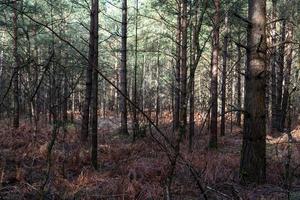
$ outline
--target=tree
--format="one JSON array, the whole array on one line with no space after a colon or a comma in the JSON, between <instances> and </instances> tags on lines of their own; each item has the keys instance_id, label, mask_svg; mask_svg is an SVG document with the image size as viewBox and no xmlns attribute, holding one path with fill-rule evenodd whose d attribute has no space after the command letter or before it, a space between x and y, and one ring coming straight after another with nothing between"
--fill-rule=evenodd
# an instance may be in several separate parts
<instances>
[{"instance_id":1,"label":"tree","mask_svg":"<svg viewBox=\"0 0 300 200\"><path fill-rule=\"evenodd\" d=\"M236 122L238 126L241 126L241 112L242 100L241 83L241 66L242 54L240 45L237 45L237 57L236 72L237 76L236 89L236 105L239 110L236 113ZM240 44L240 33L238 36L238 41Z\"/></svg>"},{"instance_id":2,"label":"tree","mask_svg":"<svg viewBox=\"0 0 300 200\"><path fill-rule=\"evenodd\" d=\"M98 119L98 67L98 37L99 39L98 32L98 26L99 28L98 21L99 5L98 0L92 0L91 18L91 22L90 39L90 57L89 64L91 65L92 69L92 92L91 90L92 96L91 94L92 100L92 108L91 112L92 122L92 150L91 154L92 164L95 169L99 168L98 167L97 160L97 141Z\"/></svg>"},{"instance_id":3,"label":"tree","mask_svg":"<svg viewBox=\"0 0 300 200\"><path fill-rule=\"evenodd\" d=\"M276 111L277 113L276 107L277 105L276 100L277 102L276 80L276 70L277 66L276 62L277 56L277 49L275 45L277 40L276 37L276 28L277 23L275 22L274 21L271 25L271 39L272 45L274 45L275 46L271 48L270 58L271 70L271 124L272 128L276 128L277 126L277 118ZM276 20L277 14L277 0L272 0L272 19L275 20Z\"/></svg>"},{"instance_id":4,"label":"tree","mask_svg":"<svg viewBox=\"0 0 300 200\"><path fill-rule=\"evenodd\" d=\"M284 19L282 20L281 29L281 43L279 48L278 63L277 79L276 88L277 88L276 95L276 109L275 126L278 131L282 131L281 123L282 111L282 101L283 89L284 71L285 51L286 23L286 19Z\"/></svg>"},{"instance_id":5,"label":"tree","mask_svg":"<svg viewBox=\"0 0 300 200\"><path fill-rule=\"evenodd\" d=\"M81 138L83 142L86 142L88 137L89 130L90 116L90 109L92 92L93 74L93 67L94 53L93 42L95 42L92 33L94 24L92 23L95 23L92 15L93 11L91 9L91 13L90 20L91 20L90 25L90 33L89 52L89 61L88 65L86 69L86 78L85 95L83 109L82 114L81 133Z\"/></svg>"},{"instance_id":6,"label":"tree","mask_svg":"<svg viewBox=\"0 0 300 200\"><path fill-rule=\"evenodd\" d=\"M14 12L13 19L13 39L14 43L13 48L14 62L15 62L13 70L13 75L12 73L13 79L13 125L14 128L18 128L19 126L20 105L19 100L19 69L20 65L18 49L18 24L18 4L17 0L14 0L13 5Z\"/></svg>"},{"instance_id":7,"label":"tree","mask_svg":"<svg viewBox=\"0 0 300 200\"><path fill-rule=\"evenodd\" d=\"M136 4L135 23L135 51L134 70L134 75L133 94L133 101L135 105L138 105L137 96L137 79L138 61L138 22L139 6L139 2L140 1L136 0ZM139 122L137 110L136 108L133 108L133 141L135 141L137 135L139 130Z\"/></svg>"},{"instance_id":8,"label":"tree","mask_svg":"<svg viewBox=\"0 0 300 200\"><path fill-rule=\"evenodd\" d=\"M265 105L266 79L267 74L266 71L266 0L253 0L248 2L248 15L247 54L247 66L245 78L245 98L244 121L244 128L242 149L241 156L240 170L241 182L246 184L254 182L259 184L265 182L266 178L266 109Z\"/></svg>"},{"instance_id":9,"label":"tree","mask_svg":"<svg viewBox=\"0 0 300 200\"><path fill-rule=\"evenodd\" d=\"M182 37L181 46L181 68L180 73L181 71L180 84L180 116L180 128L183 133L185 133L186 129L187 119L187 68L187 49L188 29L188 23L187 14L188 16L187 9L187 0L182 0L181 5L182 5L181 22Z\"/></svg>"},{"instance_id":10,"label":"tree","mask_svg":"<svg viewBox=\"0 0 300 200\"><path fill-rule=\"evenodd\" d=\"M290 82L291 73L293 58L293 46L291 42L293 38L293 27L292 23L288 23L287 28L287 37L286 35L287 40L289 43L287 46L286 66L286 70L284 80L284 89L282 101L282 110L280 126L281 130L284 130L285 126L286 119L288 108L288 104L290 93L289 91L290 87Z\"/></svg>"},{"instance_id":11,"label":"tree","mask_svg":"<svg viewBox=\"0 0 300 200\"><path fill-rule=\"evenodd\" d=\"M120 74L120 84L121 92L125 95L127 95L127 0L123 0L122 3L122 17L121 38L121 55ZM121 127L120 132L123 134L128 135L127 120L127 104L126 99L125 97L121 95L120 97L120 101L121 121Z\"/></svg>"},{"instance_id":12,"label":"tree","mask_svg":"<svg viewBox=\"0 0 300 200\"><path fill-rule=\"evenodd\" d=\"M210 132L209 147L212 148L217 148L217 129L218 123L217 125L218 109L218 66L219 60L218 62L219 52L219 37L220 15L220 1L218 0L214 0L215 12L213 22L213 29L212 46L211 67L211 89L210 87L211 93L211 106L210 127Z\"/></svg>"},{"instance_id":13,"label":"tree","mask_svg":"<svg viewBox=\"0 0 300 200\"><path fill-rule=\"evenodd\" d=\"M223 59L222 78L222 86L221 90L222 92L221 97L222 101L221 110L221 126L220 130L221 132L221 136L224 136L225 134L225 120L226 122L225 115L226 97L226 89L227 71L227 66L228 48L228 40L229 36L228 31L228 16L225 16L225 33L223 47Z\"/></svg>"},{"instance_id":14,"label":"tree","mask_svg":"<svg viewBox=\"0 0 300 200\"><path fill-rule=\"evenodd\" d=\"M175 76L175 91L174 89L175 95L174 93L175 98L174 107L173 126L174 130L178 130L179 126L179 122L180 118L179 119L180 111L180 98L181 94L180 89L181 83L180 85L181 69L181 37L182 33L181 28L181 4L182 3L178 2L177 11L177 20L176 39L176 57Z\"/></svg>"}]
</instances>

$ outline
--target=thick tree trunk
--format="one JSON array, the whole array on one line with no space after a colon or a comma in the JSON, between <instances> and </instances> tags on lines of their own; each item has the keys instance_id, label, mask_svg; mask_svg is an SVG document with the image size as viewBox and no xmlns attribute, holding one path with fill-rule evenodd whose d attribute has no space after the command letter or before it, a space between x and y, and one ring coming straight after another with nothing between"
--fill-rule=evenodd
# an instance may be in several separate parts
<instances>
[{"instance_id":1,"label":"thick tree trunk","mask_svg":"<svg viewBox=\"0 0 300 200\"><path fill-rule=\"evenodd\" d=\"M123 0L122 3L122 26L121 30L122 34L121 39L121 56L120 75L120 86L121 92L125 95L127 95L127 0ZM127 135L130 133L128 133L127 120L127 104L126 99L124 96L120 95L120 101L121 121L121 126L120 133Z\"/></svg>"},{"instance_id":2,"label":"thick tree trunk","mask_svg":"<svg viewBox=\"0 0 300 200\"><path fill-rule=\"evenodd\" d=\"M210 130L209 147L212 148L217 148L217 132L218 104L218 90L217 92L218 86L218 68L219 46L219 37L220 15L220 0L214 0L215 11L214 18L213 36L212 41L212 47L211 68L211 109L210 126Z\"/></svg>"},{"instance_id":3,"label":"thick tree trunk","mask_svg":"<svg viewBox=\"0 0 300 200\"><path fill-rule=\"evenodd\" d=\"M20 65L18 51L18 15L17 11L18 7L17 0L15 0L14 3L14 7L13 26L13 40L14 44L13 48L14 60L15 64L13 70L13 77L12 81L13 87L13 126L14 128L18 128L19 126L19 114L20 110L19 95L19 67Z\"/></svg>"},{"instance_id":4,"label":"thick tree trunk","mask_svg":"<svg viewBox=\"0 0 300 200\"><path fill-rule=\"evenodd\" d=\"M254 182L260 184L265 182L266 178L266 106L265 102L266 84L266 78L267 74L266 69L266 32L265 34L266 26L266 0L248 0L249 7L248 10L248 20L251 24L248 25L247 43L247 66L245 84L245 106L244 129L241 157L240 170L241 182L245 184Z\"/></svg>"}]
</instances>

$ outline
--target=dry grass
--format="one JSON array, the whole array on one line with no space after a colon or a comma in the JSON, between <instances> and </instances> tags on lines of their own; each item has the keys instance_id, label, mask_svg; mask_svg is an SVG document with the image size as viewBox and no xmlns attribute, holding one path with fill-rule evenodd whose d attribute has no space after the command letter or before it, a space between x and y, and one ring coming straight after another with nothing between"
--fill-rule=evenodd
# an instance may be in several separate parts
<instances>
[{"instance_id":1,"label":"dry grass","mask_svg":"<svg viewBox=\"0 0 300 200\"><path fill-rule=\"evenodd\" d=\"M49 199L153 199L163 199L166 179L170 165L166 155L150 137L143 138L134 143L128 138L121 137L116 133L114 123L102 123L99 131L99 143L98 148L100 169L96 171L90 167L90 149L80 144L78 133L75 126L70 126L64 142L62 133L59 133L58 139L52 153L53 163L49 181L46 186L47 192L44 196ZM241 130L235 126L232 133L228 130L227 136L219 138L219 149L215 151L207 150L207 143L208 137L204 134L195 136L194 150L190 154L186 140L182 145L181 153L194 167L201 176L201 181L207 188L207 193L210 199L226 199L230 198L253 199L282 199L286 198L286 192L283 188L284 174L284 165L287 149L287 136L275 137L268 136L268 184L260 187L243 187L238 184L239 178L238 174L241 143ZM47 152L47 145L51 137L51 126L47 125L40 127L35 141L33 135L33 128L27 123L22 124L18 130L14 130L8 126L6 122L1 122L2 126L0 133L0 158L1 181L0 196L4 199L38 199L41 186L45 178L47 166L46 158ZM174 181L172 187L172 193L175 199L201 199L201 194L193 178L184 163L178 162L175 172ZM300 141L300 130L297 126L293 132L294 143L293 148L292 167L295 167L293 184L294 188L299 184L297 180L300 148L297 142ZM172 134L168 130L167 135L172 138Z\"/></svg>"}]
</instances>

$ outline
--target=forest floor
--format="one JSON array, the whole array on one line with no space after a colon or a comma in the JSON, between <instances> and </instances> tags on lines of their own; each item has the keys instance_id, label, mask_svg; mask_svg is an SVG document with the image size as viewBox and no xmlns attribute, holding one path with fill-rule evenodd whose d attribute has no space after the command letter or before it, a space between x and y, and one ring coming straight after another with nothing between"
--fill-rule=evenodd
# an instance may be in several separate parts
<instances>
[{"instance_id":1,"label":"forest floor","mask_svg":"<svg viewBox=\"0 0 300 200\"><path fill-rule=\"evenodd\" d=\"M64 138L61 130L53 148L49 178L43 190L41 189L45 182L48 170L47 159L47 147L51 137L51 125L40 126L35 138L34 136L34 128L24 121L18 130L13 130L6 121L1 121L0 138L0 199L41 199L41 195L45 199L136 199L140 200L149 199L164 199L166 180L170 168L170 164L167 155L147 132L147 136L132 143L132 139L118 134L117 120L113 118L100 119L99 128L99 137L98 154L99 170L95 171L91 166L89 148L81 145L78 126L70 124L67 133ZM267 140L267 159L268 163L267 172L267 184L258 187L254 186L245 187L239 184L239 164L242 139L240 128L234 126L232 130L228 129L225 137L219 137L219 145L218 150L207 150L208 135L204 131L200 136L199 131L195 133L193 152L189 153L187 140L181 146L181 154L193 167L198 172L201 182L209 199L287 199L289 191L284 187L285 179L285 164L287 160L288 140L287 134L275 137L268 135ZM202 199L202 195L189 169L185 163L179 160L177 164L171 190L172 199ZM292 187L290 191L291 199L300 199L300 144L300 126L295 126L292 132L293 139L291 164L292 180ZM163 131L170 139L174 138L168 121L166 120L165 125L161 125ZM156 131L152 129L152 134L161 140Z\"/></svg>"}]
</instances>

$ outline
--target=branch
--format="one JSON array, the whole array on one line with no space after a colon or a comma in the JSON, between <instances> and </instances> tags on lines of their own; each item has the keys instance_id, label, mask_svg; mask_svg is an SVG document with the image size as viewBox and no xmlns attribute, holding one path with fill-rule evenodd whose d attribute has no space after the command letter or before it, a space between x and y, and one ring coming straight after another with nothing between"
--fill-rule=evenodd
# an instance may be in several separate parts
<instances>
[{"instance_id":1,"label":"branch","mask_svg":"<svg viewBox=\"0 0 300 200\"><path fill-rule=\"evenodd\" d=\"M248 47L234 40L232 40L236 45L245 49L246 50L248 50Z\"/></svg>"},{"instance_id":2,"label":"branch","mask_svg":"<svg viewBox=\"0 0 300 200\"><path fill-rule=\"evenodd\" d=\"M247 18L243 17L236 13L233 14L233 15L244 22L245 22L250 25L252 25L252 24Z\"/></svg>"}]
</instances>

